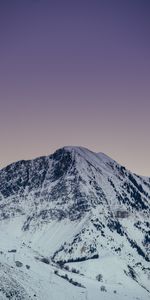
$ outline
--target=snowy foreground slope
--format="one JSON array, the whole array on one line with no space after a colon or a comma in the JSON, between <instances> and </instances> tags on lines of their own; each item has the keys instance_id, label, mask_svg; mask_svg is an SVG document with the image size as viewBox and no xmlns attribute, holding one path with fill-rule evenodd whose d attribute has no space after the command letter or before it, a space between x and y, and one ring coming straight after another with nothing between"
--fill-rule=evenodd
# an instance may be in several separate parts
<instances>
[{"instance_id":1,"label":"snowy foreground slope","mask_svg":"<svg viewBox=\"0 0 150 300\"><path fill-rule=\"evenodd\" d=\"M104 154L100 153L96 154L84 148L78 147L65 147L46 157L42 157L29 161L21 161L14 163L0 171L0 299L10 299L75 300L79 299L98 300L132 299L143 300L150 299L150 250L149 246L150 238L150 178L142 177L135 175Z\"/></svg>"}]
</instances>

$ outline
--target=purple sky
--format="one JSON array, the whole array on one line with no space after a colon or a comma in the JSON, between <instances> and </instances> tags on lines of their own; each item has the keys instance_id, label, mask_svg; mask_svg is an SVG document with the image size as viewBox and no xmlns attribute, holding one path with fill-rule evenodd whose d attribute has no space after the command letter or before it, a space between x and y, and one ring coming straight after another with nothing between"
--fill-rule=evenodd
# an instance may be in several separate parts
<instances>
[{"instance_id":1,"label":"purple sky","mask_svg":"<svg viewBox=\"0 0 150 300\"><path fill-rule=\"evenodd\" d=\"M51 153L57 148L67 145L81 145L97 152L104 152L136 173L150 176L150 48L150 0L144 0L75 0L0 0L0 168L18 159L27 159Z\"/></svg>"}]
</instances>

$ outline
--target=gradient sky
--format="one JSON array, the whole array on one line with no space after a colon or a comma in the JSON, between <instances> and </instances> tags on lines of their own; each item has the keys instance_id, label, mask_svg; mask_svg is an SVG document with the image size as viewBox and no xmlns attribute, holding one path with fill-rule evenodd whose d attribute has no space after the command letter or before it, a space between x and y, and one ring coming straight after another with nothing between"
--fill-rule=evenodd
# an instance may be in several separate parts
<instances>
[{"instance_id":1,"label":"gradient sky","mask_svg":"<svg viewBox=\"0 0 150 300\"><path fill-rule=\"evenodd\" d=\"M81 145L97 152L104 152L131 170L139 174L150 176L150 0L69 0L0 0L0 168L16 160L33 158L37 156L50 154L56 149L65 145Z\"/></svg>"}]
</instances>

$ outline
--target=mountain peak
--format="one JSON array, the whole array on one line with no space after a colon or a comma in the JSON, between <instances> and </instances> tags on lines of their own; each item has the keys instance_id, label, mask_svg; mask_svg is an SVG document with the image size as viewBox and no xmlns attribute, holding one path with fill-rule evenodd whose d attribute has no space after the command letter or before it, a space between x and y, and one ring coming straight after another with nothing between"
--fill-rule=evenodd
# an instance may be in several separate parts
<instances>
[{"instance_id":1,"label":"mountain peak","mask_svg":"<svg viewBox=\"0 0 150 300\"><path fill-rule=\"evenodd\" d=\"M80 156L84 159L92 163L97 166L107 165L112 164L117 164L117 162L107 155L101 152L96 153L96 152L93 151L88 149L88 148L81 146L64 146L64 147L57 150L57 151L55 152L64 150L69 152L73 154L71 155L75 155L76 154Z\"/></svg>"}]
</instances>

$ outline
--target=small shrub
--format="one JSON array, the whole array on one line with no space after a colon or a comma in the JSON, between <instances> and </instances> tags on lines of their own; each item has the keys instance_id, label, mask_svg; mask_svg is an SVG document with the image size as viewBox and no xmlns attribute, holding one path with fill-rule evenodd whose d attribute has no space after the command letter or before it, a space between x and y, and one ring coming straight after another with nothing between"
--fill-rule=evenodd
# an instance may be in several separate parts
<instances>
[{"instance_id":1,"label":"small shrub","mask_svg":"<svg viewBox=\"0 0 150 300\"><path fill-rule=\"evenodd\" d=\"M69 266L64 266L64 269L68 271L69 271Z\"/></svg>"},{"instance_id":2,"label":"small shrub","mask_svg":"<svg viewBox=\"0 0 150 300\"><path fill-rule=\"evenodd\" d=\"M49 264L50 262L48 258L44 257L42 259L41 257L41 262L46 263L44 264Z\"/></svg>"},{"instance_id":3,"label":"small shrub","mask_svg":"<svg viewBox=\"0 0 150 300\"><path fill-rule=\"evenodd\" d=\"M19 261L15 261L16 266L18 267L22 267L23 265L23 263Z\"/></svg>"},{"instance_id":4,"label":"small shrub","mask_svg":"<svg viewBox=\"0 0 150 300\"><path fill-rule=\"evenodd\" d=\"M96 277L96 280L100 282L101 281L103 281L103 277L102 274L98 274Z\"/></svg>"},{"instance_id":5,"label":"small shrub","mask_svg":"<svg viewBox=\"0 0 150 300\"><path fill-rule=\"evenodd\" d=\"M102 292L107 292L106 287L105 286L101 286L101 288L100 288Z\"/></svg>"},{"instance_id":6,"label":"small shrub","mask_svg":"<svg viewBox=\"0 0 150 300\"><path fill-rule=\"evenodd\" d=\"M73 273L79 274L79 270L77 270L74 268L72 268L71 271Z\"/></svg>"},{"instance_id":7,"label":"small shrub","mask_svg":"<svg viewBox=\"0 0 150 300\"><path fill-rule=\"evenodd\" d=\"M68 275L66 274L65 273L64 278L68 280Z\"/></svg>"},{"instance_id":8,"label":"small shrub","mask_svg":"<svg viewBox=\"0 0 150 300\"><path fill-rule=\"evenodd\" d=\"M58 263L60 268L63 268L64 266L64 262L63 261L59 261Z\"/></svg>"},{"instance_id":9,"label":"small shrub","mask_svg":"<svg viewBox=\"0 0 150 300\"><path fill-rule=\"evenodd\" d=\"M26 265L26 269L30 269L30 266L28 265Z\"/></svg>"},{"instance_id":10,"label":"small shrub","mask_svg":"<svg viewBox=\"0 0 150 300\"><path fill-rule=\"evenodd\" d=\"M8 253L16 253L18 251L15 249L11 249L13 250L8 250Z\"/></svg>"}]
</instances>

